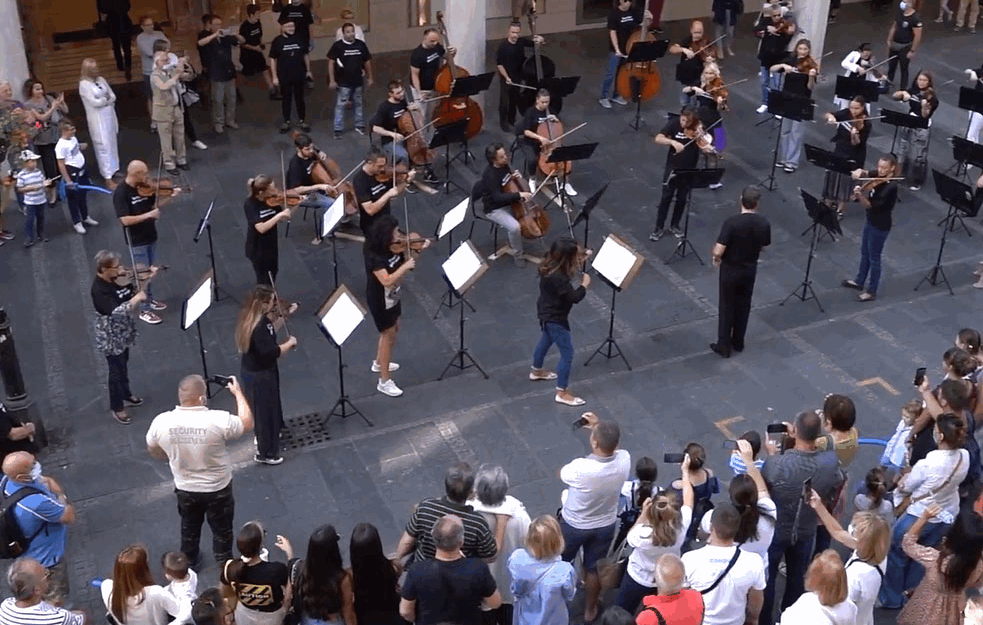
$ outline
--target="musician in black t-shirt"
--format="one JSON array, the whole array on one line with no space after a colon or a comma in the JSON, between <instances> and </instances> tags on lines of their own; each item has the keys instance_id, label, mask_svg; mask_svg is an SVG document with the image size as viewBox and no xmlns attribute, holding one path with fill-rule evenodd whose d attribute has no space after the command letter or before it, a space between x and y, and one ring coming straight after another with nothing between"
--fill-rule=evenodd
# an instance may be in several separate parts
<instances>
[{"instance_id":1,"label":"musician in black t-shirt","mask_svg":"<svg viewBox=\"0 0 983 625\"><path fill-rule=\"evenodd\" d=\"M144 196L138 192L137 187L147 181L149 172L146 163L139 161L131 161L127 167L125 178L113 192L112 200L116 214L123 228L124 236L131 247L134 260L138 270L143 271L155 264L157 235L156 221L160 216L160 208L182 192L180 188L176 188L172 197L158 199L155 194ZM138 318L147 323L153 325L161 323L161 318L154 312L165 310L167 305L154 299L150 285L146 284L147 299L141 303L141 312Z\"/></svg>"},{"instance_id":2,"label":"musician in black t-shirt","mask_svg":"<svg viewBox=\"0 0 983 625\"><path fill-rule=\"evenodd\" d=\"M900 7L887 36L887 44L890 57L888 64L888 79L893 82L899 63L901 68L900 85L908 85L910 60L914 57L921 43L923 31L923 21L916 11L912 0L900 2Z\"/></svg>"},{"instance_id":3,"label":"musician in black t-shirt","mask_svg":"<svg viewBox=\"0 0 983 625\"><path fill-rule=\"evenodd\" d=\"M283 325L283 314L292 314L298 305L292 304L289 310L281 311L273 287L259 283L250 293L243 305L236 324L235 341L241 357L240 380L243 392L253 411L257 450L253 461L263 464L276 465L283 462L279 452L279 435L283 422L278 365L278 358L297 346L298 342L294 336L289 336L285 341L278 343L276 333L277 328ZM269 182L269 177L257 176L264 179ZM275 238L275 221L272 230Z\"/></svg>"},{"instance_id":4,"label":"musician in black t-shirt","mask_svg":"<svg viewBox=\"0 0 983 625\"><path fill-rule=\"evenodd\" d=\"M258 4L250 4L246 6L247 18L241 23L238 31L243 40L240 46L240 63L242 67L241 72L243 76L249 77L261 74L265 82L271 99L276 97L277 93L272 81L272 76L266 59L264 55L265 47L263 43L263 28L259 18L259 12L260 8Z\"/></svg>"},{"instance_id":5,"label":"musician in black t-shirt","mask_svg":"<svg viewBox=\"0 0 983 625\"><path fill-rule=\"evenodd\" d=\"M274 0L272 7L273 12L279 13L278 23L282 25L289 22L295 25L296 33L304 44L307 52L310 52L313 48L311 41L310 30L310 26L317 21L310 8L303 0L290 0L285 4L280 0Z\"/></svg>"},{"instance_id":6,"label":"musician in black t-shirt","mask_svg":"<svg viewBox=\"0 0 983 625\"><path fill-rule=\"evenodd\" d=\"M910 190L918 191L924 183L926 178L929 137L932 116L940 104L935 94L933 79L929 71L922 71L917 74L911 87L906 91L902 90L894 93L892 98L908 103L909 114L926 120L930 127L922 128L904 127L900 129L900 163L899 167L901 174L906 177Z\"/></svg>"},{"instance_id":7,"label":"musician in black t-shirt","mask_svg":"<svg viewBox=\"0 0 983 625\"><path fill-rule=\"evenodd\" d=\"M521 23L514 22L509 25L507 38L500 43L496 53L496 67L500 80L500 91L499 112L500 124L503 131L510 132L515 121L519 107L520 89L518 85L522 77L522 69L526 59L526 49L534 46L534 40L530 38L520 37L521 29ZM538 34L535 39L540 43L544 40Z\"/></svg>"},{"instance_id":8,"label":"musician in black t-shirt","mask_svg":"<svg viewBox=\"0 0 983 625\"><path fill-rule=\"evenodd\" d=\"M627 100L616 94L614 88L616 75L620 66L628 56L627 47L627 40L632 33L642 25L643 11L633 8L631 0L617 0L616 5L610 10L607 20L608 41L609 52L608 61L601 87L599 103L603 108L611 108L612 101L620 105L627 105ZM651 14L646 10L643 15L650 18Z\"/></svg>"},{"instance_id":9,"label":"musician in black t-shirt","mask_svg":"<svg viewBox=\"0 0 983 625\"><path fill-rule=\"evenodd\" d=\"M786 56L788 46L797 29L796 25L792 19L783 17L781 9L778 5L765 5L760 17L754 28L754 34L760 41L757 56L760 63L761 104L755 111L760 114L767 112L768 93L769 89L779 90L778 77L770 72L770 67L779 62Z\"/></svg>"},{"instance_id":10,"label":"musician in black t-shirt","mask_svg":"<svg viewBox=\"0 0 983 625\"><path fill-rule=\"evenodd\" d=\"M486 147L485 155L488 165L482 174L481 183L481 194L486 218L507 229L510 251L519 267L525 264L523 252L523 240L519 223L512 214L511 205L515 202L533 197L530 192L505 192L501 189L507 184L512 176L519 174L518 170L513 171L510 167L507 151L502 143L495 142Z\"/></svg>"},{"instance_id":11,"label":"musician in black t-shirt","mask_svg":"<svg viewBox=\"0 0 983 625\"><path fill-rule=\"evenodd\" d=\"M349 22L342 25L342 39L335 42L331 47L327 55L329 62L329 88L337 89L337 95L334 116L334 138L340 140L344 125L344 111L347 104L351 101L354 117L355 130L360 135L364 135L365 131L363 96L363 84L371 88L373 81L371 54L365 42L355 37L355 26Z\"/></svg>"},{"instance_id":12,"label":"musician in black t-shirt","mask_svg":"<svg viewBox=\"0 0 983 625\"><path fill-rule=\"evenodd\" d=\"M551 137L542 135L537 132L541 124L551 118L557 118L550 111L550 93L545 89L538 89L534 105L527 110L522 119L515 127L515 133L519 139L518 146L522 152L524 160L523 170L529 179L530 187L534 193L537 185L535 178L538 172L538 166L541 150L552 142ZM576 196L577 193L570 182L565 182L564 191L568 196Z\"/></svg>"},{"instance_id":13,"label":"musician in black t-shirt","mask_svg":"<svg viewBox=\"0 0 983 625\"><path fill-rule=\"evenodd\" d=\"M858 300L862 302L875 300L878 289L881 272L881 255L892 225L892 212L898 198L898 184L887 179L895 176L898 164L892 155L885 155L879 159L876 172L859 169L853 171L851 175L853 179L874 178L878 179L860 182L853 188L853 197L866 208L866 220L863 230L861 242L861 258L859 268L855 279L842 281L841 286L859 290Z\"/></svg>"},{"instance_id":14,"label":"musician in black t-shirt","mask_svg":"<svg viewBox=\"0 0 983 625\"><path fill-rule=\"evenodd\" d=\"M290 209L283 210L281 205L268 206L265 199L278 193L272 178L266 175L260 174L248 181L250 195L245 201L243 208L247 224L245 247L245 255L251 261L256 277L256 284L270 285L276 277L278 270L278 224L291 218Z\"/></svg>"},{"instance_id":15,"label":"musician in black t-shirt","mask_svg":"<svg viewBox=\"0 0 983 625\"><path fill-rule=\"evenodd\" d=\"M834 144L834 154L853 161L857 167L863 168L866 158L867 142L871 129L871 122L867 120L866 103L862 96L856 96L850 101L848 108L832 113L826 113L825 118L827 123L836 126L836 133L831 140ZM837 210L842 215L851 196L854 185L849 174L827 171L822 198L837 202Z\"/></svg>"},{"instance_id":16,"label":"musician in black t-shirt","mask_svg":"<svg viewBox=\"0 0 983 625\"><path fill-rule=\"evenodd\" d=\"M703 134L702 125L695 109L691 107L684 107L679 116L670 119L654 139L657 144L670 147L664 172L662 193L658 210L655 228L649 239L656 242L669 232L680 239L684 234L679 225L690 191L689 182L674 175L676 169L696 169L701 151L696 139ZM670 204L675 196L675 205L668 230L664 228ZM701 149L709 153L714 151L711 143Z\"/></svg>"},{"instance_id":17,"label":"musician in black t-shirt","mask_svg":"<svg viewBox=\"0 0 983 625\"><path fill-rule=\"evenodd\" d=\"M409 156L403 143L405 138L398 130L399 119L409 110L420 110L421 106L415 102L407 104L402 80L394 79L389 82L387 90L388 96L379 106L376 113L369 122L373 133L381 137L382 149L397 163L404 163L411 165ZM430 163L425 163L423 181L431 183L439 182ZM434 189L422 184L417 180L413 184L428 193L436 193Z\"/></svg>"},{"instance_id":18,"label":"musician in black t-shirt","mask_svg":"<svg viewBox=\"0 0 983 625\"><path fill-rule=\"evenodd\" d=\"M685 87L699 86L701 75L708 50L703 49L708 43L704 38L704 26L701 20L692 20L689 36L677 44L672 44L669 49L670 54L680 54L680 59L676 68L676 79L682 87L679 98L681 107L694 103L692 93L687 91Z\"/></svg>"},{"instance_id":19,"label":"musician in black t-shirt","mask_svg":"<svg viewBox=\"0 0 983 625\"><path fill-rule=\"evenodd\" d=\"M773 75L784 74L782 89L783 94L809 100L816 81L818 69L811 55L811 42L806 39L801 39L796 43L795 50L779 63L771 66L770 70ZM786 173L793 173L797 168L801 159L802 146L805 129L804 122L790 119L783 121L776 166L783 168Z\"/></svg>"},{"instance_id":20,"label":"musician in black t-shirt","mask_svg":"<svg viewBox=\"0 0 983 625\"><path fill-rule=\"evenodd\" d=\"M743 352L756 274L758 259L761 249L771 244L770 226L767 219L757 213L761 192L756 186L747 186L740 196L741 213L725 220L711 253L714 266L719 267L718 339L709 348L722 357L728 358L732 351Z\"/></svg>"},{"instance_id":21,"label":"musician in black t-shirt","mask_svg":"<svg viewBox=\"0 0 983 625\"><path fill-rule=\"evenodd\" d=\"M332 191L334 187L325 183L315 183L312 177L312 171L319 160L327 158L326 154L318 150L310 136L299 132L294 135L295 154L289 162L286 172L286 186L289 192L304 196L300 204L303 208L313 210L315 234L311 244L316 245L321 243L320 214L319 209L326 210L330 207L334 200L326 195L328 191Z\"/></svg>"},{"instance_id":22,"label":"musician in black t-shirt","mask_svg":"<svg viewBox=\"0 0 983 625\"><path fill-rule=\"evenodd\" d=\"M395 180L378 180L377 177L386 173L388 167L387 156L380 150L374 147L369 150L363 165L354 175L352 181L357 202L361 228L366 237L370 231L373 223L382 215L390 214L390 201L406 191L416 172L412 170L402 178Z\"/></svg>"},{"instance_id":23,"label":"musician in black t-shirt","mask_svg":"<svg viewBox=\"0 0 983 625\"><path fill-rule=\"evenodd\" d=\"M420 102L424 120L430 121L436 101L422 102L434 97L435 79L445 63L445 56L452 56L456 54L456 48L445 48L440 42L440 35L435 29L429 28L424 31L423 41L410 54L411 95L414 102ZM424 139L429 142L433 134L433 126L423 130Z\"/></svg>"}]
</instances>

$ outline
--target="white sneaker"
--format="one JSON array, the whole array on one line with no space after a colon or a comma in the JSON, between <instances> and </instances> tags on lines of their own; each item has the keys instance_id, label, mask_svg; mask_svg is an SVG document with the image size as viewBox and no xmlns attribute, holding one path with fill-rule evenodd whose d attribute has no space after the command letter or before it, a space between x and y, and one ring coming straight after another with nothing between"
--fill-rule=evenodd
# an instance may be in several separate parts
<instances>
[{"instance_id":1,"label":"white sneaker","mask_svg":"<svg viewBox=\"0 0 983 625\"><path fill-rule=\"evenodd\" d=\"M628 104L628 101L623 98L619 95L615 97L610 100L615 103L623 106Z\"/></svg>"},{"instance_id":2,"label":"white sneaker","mask_svg":"<svg viewBox=\"0 0 983 625\"><path fill-rule=\"evenodd\" d=\"M714 190L715 190L719 189L723 187L723 183L717 182L719 183L713 183L709 185L709 189Z\"/></svg>"},{"instance_id":3,"label":"white sneaker","mask_svg":"<svg viewBox=\"0 0 983 625\"><path fill-rule=\"evenodd\" d=\"M403 392L395 383L392 379L387 380L384 382L380 379L377 384L377 390L387 396L394 397L402 396Z\"/></svg>"},{"instance_id":4,"label":"white sneaker","mask_svg":"<svg viewBox=\"0 0 983 625\"><path fill-rule=\"evenodd\" d=\"M400 367L399 363L390 362L388 366L388 371L393 372L397 371ZM377 361L373 360L371 367L371 372L377 373L381 371Z\"/></svg>"},{"instance_id":5,"label":"white sneaker","mask_svg":"<svg viewBox=\"0 0 983 625\"><path fill-rule=\"evenodd\" d=\"M81 222L79 223L75 223L73 227L76 232L80 234L85 234L86 230Z\"/></svg>"},{"instance_id":6,"label":"white sneaker","mask_svg":"<svg viewBox=\"0 0 983 625\"><path fill-rule=\"evenodd\" d=\"M761 114L765 113L768 109L767 105L766 104L762 104L756 109L756 113Z\"/></svg>"},{"instance_id":7,"label":"white sneaker","mask_svg":"<svg viewBox=\"0 0 983 625\"><path fill-rule=\"evenodd\" d=\"M604 108L609 109L611 108L611 103L609 99L607 98L602 98L598 100L599 104Z\"/></svg>"},{"instance_id":8,"label":"white sneaker","mask_svg":"<svg viewBox=\"0 0 983 625\"><path fill-rule=\"evenodd\" d=\"M99 222L90 217L86 217L83 221L84 224L90 226L98 226Z\"/></svg>"},{"instance_id":9,"label":"white sneaker","mask_svg":"<svg viewBox=\"0 0 983 625\"><path fill-rule=\"evenodd\" d=\"M192 147L193 147L200 150L206 150L208 146L201 141L197 140L192 143Z\"/></svg>"},{"instance_id":10,"label":"white sneaker","mask_svg":"<svg viewBox=\"0 0 983 625\"><path fill-rule=\"evenodd\" d=\"M564 187L564 191L566 195L572 197L578 195L576 191L572 186L570 183L565 183Z\"/></svg>"}]
</instances>

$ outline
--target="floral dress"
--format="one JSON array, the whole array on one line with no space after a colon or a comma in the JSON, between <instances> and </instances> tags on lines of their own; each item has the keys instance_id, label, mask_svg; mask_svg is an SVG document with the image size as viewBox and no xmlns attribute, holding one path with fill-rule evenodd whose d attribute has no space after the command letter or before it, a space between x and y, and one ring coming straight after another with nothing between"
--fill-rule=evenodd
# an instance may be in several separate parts
<instances>
[{"instance_id":1,"label":"floral dress","mask_svg":"<svg viewBox=\"0 0 983 625\"><path fill-rule=\"evenodd\" d=\"M917 536L909 532L904 535L901 546L907 555L925 567L925 575L909 600L905 605L898 617L897 625L923 625L927 623L960 624L967 599L963 590L952 592L945 589L943 579L937 564L940 553L938 549L917 544ZM979 562L966 587L979 586L983 581L983 562Z\"/></svg>"}]
</instances>

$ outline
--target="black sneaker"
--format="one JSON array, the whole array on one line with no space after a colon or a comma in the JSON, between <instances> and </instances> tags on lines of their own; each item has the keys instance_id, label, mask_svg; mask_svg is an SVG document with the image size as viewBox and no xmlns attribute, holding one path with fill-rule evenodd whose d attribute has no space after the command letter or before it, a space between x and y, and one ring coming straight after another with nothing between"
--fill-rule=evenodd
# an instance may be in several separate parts
<instances>
[{"instance_id":1,"label":"black sneaker","mask_svg":"<svg viewBox=\"0 0 983 625\"><path fill-rule=\"evenodd\" d=\"M286 134L291 128L291 122L288 120L281 124L279 128L279 132L282 134Z\"/></svg>"},{"instance_id":2,"label":"black sneaker","mask_svg":"<svg viewBox=\"0 0 983 625\"><path fill-rule=\"evenodd\" d=\"M125 399L124 402L126 405L135 407L143 404L144 400L139 397L131 395L131 396Z\"/></svg>"},{"instance_id":3,"label":"black sneaker","mask_svg":"<svg viewBox=\"0 0 983 625\"><path fill-rule=\"evenodd\" d=\"M299 122L299 126L302 131L306 132L310 132L311 128L310 124L309 124L304 120L300 120Z\"/></svg>"},{"instance_id":4,"label":"black sneaker","mask_svg":"<svg viewBox=\"0 0 983 625\"><path fill-rule=\"evenodd\" d=\"M177 166L180 169L185 171L189 171L191 169L189 165L186 163L178 163Z\"/></svg>"},{"instance_id":5,"label":"black sneaker","mask_svg":"<svg viewBox=\"0 0 983 625\"><path fill-rule=\"evenodd\" d=\"M334 139L337 140L341 140L342 138L342 132L337 130L335 130L333 134Z\"/></svg>"}]
</instances>

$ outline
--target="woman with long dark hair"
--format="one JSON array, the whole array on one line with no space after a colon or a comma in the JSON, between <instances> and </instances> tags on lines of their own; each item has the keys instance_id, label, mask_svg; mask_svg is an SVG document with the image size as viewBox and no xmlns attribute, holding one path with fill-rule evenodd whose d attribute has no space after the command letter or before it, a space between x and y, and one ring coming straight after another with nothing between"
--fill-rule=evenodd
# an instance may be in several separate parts
<instances>
[{"instance_id":1,"label":"woman with long dark hair","mask_svg":"<svg viewBox=\"0 0 983 625\"><path fill-rule=\"evenodd\" d=\"M249 196L246 200L243 207L247 223L245 254L252 264L256 277L256 283L270 285L278 273L278 223L289 219L291 215L290 210L283 210L278 206L270 207L265 200L279 192L270 176L260 174L248 180Z\"/></svg>"},{"instance_id":2,"label":"woman with long dark hair","mask_svg":"<svg viewBox=\"0 0 983 625\"><path fill-rule=\"evenodd\" d=\"M176 622L181 623L185 622L191 617L191 601L177 598L155 582L149 567L149 558L146 548L141 545L130 545L122 550L117 556L114 564L112 578L102 581L100 588L103 601L114 621L120 625L165 625L174 617Z\"/></svg>"},{"instance_id":3,"label":"woman with long dark hair","mask_svg":"<svg viewBox=\"0 0 983 625\"><path fill-rule=\"evenodd\" d=\"M924 119L928 125L924 128L902 127L900 134L901 139L899 153L901 175L905 176L911 191L918 191L924 183L926 178L931 118L939 105L931 72L922 69L916 76L909 90L899 90L892 95L893 99L908 103L909 114Z\"/></svg>"},{"instance_id":4,"label":"woman with long dark hair","mask_svg":"<svg viewBox=\"0 0 983 625\"><path fill-rule=\"evenodd\" d=\"M284 598L289 592L288 570L286 564L279 562L268 562L268 551L263 546L266 529L257 521L251 521L242 526L237 536L237 546L242 558L225 561L220 574L220 582L232 590L236 597L235 620L236 625L282 625L285 614ZM293 549L288 539L277 534L275 545L284 552L289 562L293 556Z\"/></svg>"},{"instance_id":5,"label":"woman with long dark hair","mask_svg":"<svg viewBox=\"0 0 983 625\"><path fill-rule=\"evenodd\" d=\"M846 108L825 115L825 121L836 127L836 133L831 140L834 144L833 154L856 162L856 167L863 169L866 160L867 142L871 129L871 122L867 120L866 102L862 96L856 96L850 100ZM822 199L835 202L841 216L846 207L846 203L853 195L854 182L849 174L827 171Z\"/></svg>"},{"instance_id":6,"label":"woman with long dark hair","mask_svg":"<svg viewBox=\"0 0 983 625\"><path fill-rule=\"evenodd\" d=\"M377 528L369 523L360 523L353 528L350 544L351 585L357 622L368 625L404 625L398 609L400 597L397 588L400 567L396 562L389 560L385 554Z\"/></svg>"},{"instance_id":7,"label":"woman with long dark hair","mask_svg":"<svg viewBox=\"0 0 983 625\"><path fill-rule=\"evenodd\" d=\"M300 625L355 625L354 596L352 590L352 576L343 566L338 534L332 525L323 525L314 530L309 539L306 558L294 564L291 569L291 586L293 590L292 611Z\"/></svg>"},{"instance_id":8,"label":"woman with long dark hair","mask_svg":"<svg viewBox=\"0 0 983 625\"><path fill-rule=\"evenodd\" d=\"M298 342L294 336L290 336L283 342L277 343L276 328L283 324L283 315L279 311L279 303L271 286L257 285L246 299L238 317L235 333L236 346L241 356L241 379L244 392L254 413L257 450L254 459L258 464L279 465L283 460L279 452L279 435L283 422L278 365L278 358L297 346ZM295 303L284 313L289 314L296 310Z\"/></svg>"},{"instance_id":9,"label":"woman with long dark hair","mask_svg":"<svg viewBox=\"0 0 983 625\"><path fill-rule=\"evenodd\" d=\"M580 407L586 403L583 399L574 395L568 390L569 378L574 352L568 316L573 304L581 301L586 295L586 289L592 280L586 272L581 275L579 287L574 288L572 283L581 261L581 250L576 241L568 237L561 237L553 242L549 251L539 268L540 278L540 292L537 304L537 313L541 329L541 337L534 351L532 369L529 374L529 380L556 380L556 390L554 398L557 403ZM544 361L550 347L555 344L561 354L556 373L544 369Z\"/></svg>"}]
</instances>

